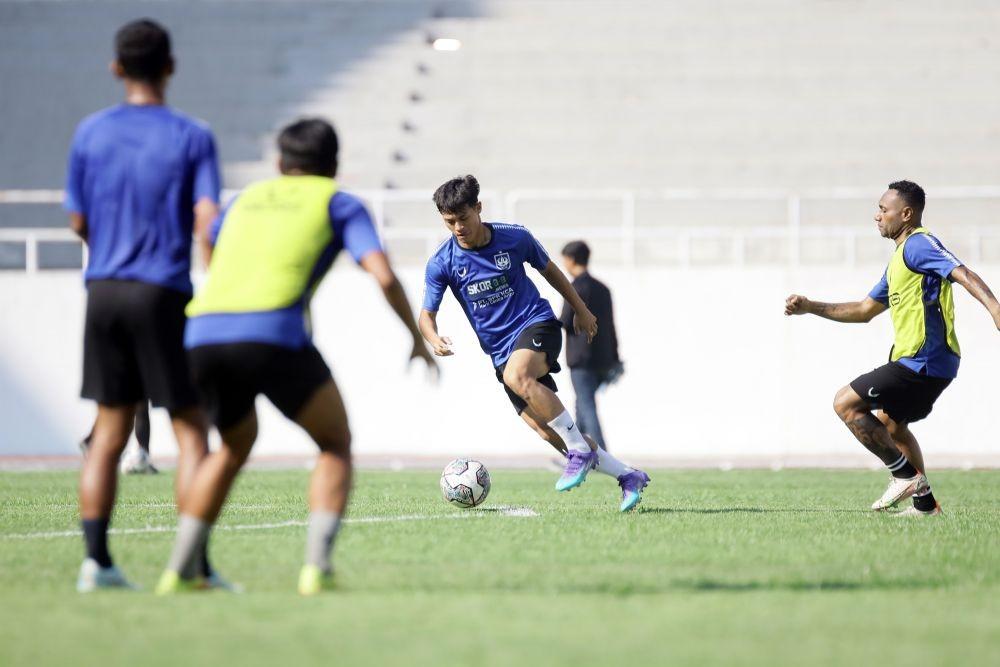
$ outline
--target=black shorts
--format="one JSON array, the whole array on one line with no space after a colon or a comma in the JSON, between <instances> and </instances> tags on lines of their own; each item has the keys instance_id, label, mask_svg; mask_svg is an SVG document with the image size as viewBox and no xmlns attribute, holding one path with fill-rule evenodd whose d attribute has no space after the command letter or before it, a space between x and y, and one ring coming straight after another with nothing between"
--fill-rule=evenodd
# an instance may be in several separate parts
<instances>
[{"instance_id":1,"label":"black shorts","mask_svg":"<svg viewBox=\"0 0 1000 667\"><path fill-rule=\"evenodd\" d=\"M561 368L558 359L562 346L562 326L558 320L548 320L543 322L530 325L520 333L512 351L527 349L544 352L549 366L549 372L537 380L553 392L559 391L551 374L560 372ZM503 373L506 366L506 362L496 368L496 377L503 386L508 397L519 416L527 407L527 403L503 382Z\"/></svg>"},{"instance_id":2,"label":"black shorts","mask_svg":"<svg viewBox=\"0 0 1000 667\"><path fill-rule=\"evenodd\" d=\"M851 388L874 408L880 409L894 421L903 424L912 423L923 419L929 415L936 400L953 379L934 377L917 373L896 362L891 362L859 377L850 383Z\"/></svg>"},{"instance_id":3,"label":"black shorts","mask_svg":"<svg viewBox=\"0 0 1000 667\"><path fill-rule=\"evenodd\" d=\"M298 350L262 343L233 343L199 346L188 351L193 378L205 406L215 426L221 431L237 424L250 414L254 407L256 396L263 393L286 417L293 420L319 387L331 379L331 372L317 349L312 345Z\"/></svg>"},{"instance_id":4,"label":"black shorts","mask_svg":"<svg viewBox=\"0 0 1000 667\"><path fill-rule=\"evenodd\" d=\"M197 405L197 396L190 377L183 341L186 318L184 310L191 295L164 287L135 281L102 280L89 282L84 332L83 377L81 396L104 405L131 405L148 399L154 407L163 407L172 411Z\"/></svg>"}]
</instances>

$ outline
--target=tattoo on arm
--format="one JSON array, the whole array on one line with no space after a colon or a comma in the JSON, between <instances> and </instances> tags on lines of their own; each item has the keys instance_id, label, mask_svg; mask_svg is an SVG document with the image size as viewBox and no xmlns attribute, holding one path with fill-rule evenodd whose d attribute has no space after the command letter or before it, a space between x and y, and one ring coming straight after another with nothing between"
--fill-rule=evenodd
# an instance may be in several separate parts
<instances>
[{"instance_id":1,"label":"tattoo on arm","mask_svg":"<svg viewBox=\"0 0 1000 667\"><path fill-rule=\"evenodd\" d=\"M854 322L863 321L858 303L834 303L812 302L812 312L816 315L828 319L841 322Z\"/></svg>"},{"instance_id":2,"label":"tattoo on arm","mask_svg":"<svg viewBox=\"0 0 1000 667\"><path fill-rule=\"evenodd\" d=\"M971 270L965 269L960 276L960 281L970 294L979 301L992 313L1000 309L1000 305L990 288L980 276Z\"/></svg>"}]
</instances>

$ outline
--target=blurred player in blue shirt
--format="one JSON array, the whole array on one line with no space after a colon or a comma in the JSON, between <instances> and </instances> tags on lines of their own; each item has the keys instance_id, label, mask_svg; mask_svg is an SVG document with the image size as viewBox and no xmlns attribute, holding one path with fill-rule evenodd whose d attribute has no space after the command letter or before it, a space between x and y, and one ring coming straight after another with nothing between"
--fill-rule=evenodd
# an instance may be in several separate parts
<instances>
[{"instance_id":1,"label":"blurred player in blue shirt","mask_svg":"<svg viewBox=\"0 0 1000 667\"><path fill-rule=\"evenodd\" d=\"M581 432L555 393L558 389L551 374L561 371L558 360L562 344L562 325L525 272L524 263L533 266L564 299L575 313L575 328L592 340L599 324L556 264L527 229L518 225L482 222L478 181L471 175L451 179L436 190L433 198L451 236L427 262L424 301L420 319L421 332L439 357L453 354L451 340L438 334L436 316L446 290L450 290L465 313L517 413L542 438L567 457L567 465L555 488L562 492L582 484L591 468L616 478L622 490L622 512L634 508L650 478L643 472L626 466L604 450L599 450L590 438Z\"/></svg>"},{"instance_id":2,"label":"blurred player in blue shirt","mask_svg":"<svg viewBox=\"0 0 1000 667\"><path fill-rule=\"evenodd\" d=\"M76 585L82 593L98 588L131 586L113 564L107 545L107 531L115 499L117 463L132 430L137 403L146 401L169 410L179 449L176 491L179 502L207 448L207 424L191 382L183 346L184 310L193 289L189 278L193 233L206 230L218 211L220 180L214 140L208 126L165 105L165 89L175 67L168 32L150 20L138 20L123 26L115 36L116 57L110 68L124 84L126 101L85 118L75 132L68 162L65 207L70 215L70 226L89 247L85 279L88 293L85 327L82 396L98 403L98 413L80 481L80 509L87 554ZM225 585L210 569L203 552L200 566L211 585Z\"/></svg>"}]
</instances>

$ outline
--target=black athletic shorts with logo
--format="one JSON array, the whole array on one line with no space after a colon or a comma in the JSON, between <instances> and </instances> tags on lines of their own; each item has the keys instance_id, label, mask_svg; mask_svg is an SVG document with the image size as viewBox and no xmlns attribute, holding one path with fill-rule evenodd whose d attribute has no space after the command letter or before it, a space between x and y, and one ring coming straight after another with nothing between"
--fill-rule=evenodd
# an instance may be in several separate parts
<instances>
[{"instance_id":1,"label":"black athletic shorts with logo","mask_svg":"<svg viewBox=\"0 0 1000 667\"><path fill-rule=\"evenodd\" d=\"M560 372L561 368L558 359L562 346L562 326L558 320L548 320L527 326L519 335L512 351L527 349L544 352L549 366L549 372L537 380L553 392L559 391L551 374ZM498 380L504 387L505 392L519 416L527 407L527 403L503 382L503 373L506 366L506 362L496 368L496 376Z\"/></svg>"},{"instance_id":2,"label":"black athletic shorts with logo","mask_svg":"<svg viewBox=\"0 0 1000 667\"><path fill-rule=\"evenodd\" d=\"M133 405L148 398L154 407L163 407L172 411L197 405L197 396L190 377L183 341L186 319L184 311L191 295L173 289L136 281L112 280L89 281L84 334L82 397L108 406Z\"/></svg>"},{"instance_id":3,"label":"black athletic shorts with logo","mask_svg":"<svg viewBox=\"0 0 1000 667\"><path fill-rule=\"evenodd\" d=\"M319 387L331 378L331 372L317 349L312 345L297 350L264 343L231 343L200 346L189 350L188 355L195 384L213 423L221 431L237 424L251 413L257 394L263 394L287 417L293 420Z\"/></svg>"},{"instance_id":4,"label":"black athletic shorts with logo","mask_svg":"<svg viewBox=\"0 0 1000 667\"><path fill-rule=\"evenodd\" d=\"M850 383L853 390L874 408L883 410L894 422L905 424L919 421L929 415L936 400L951 382L952 378L940 378L917 373L897 362L891 362L866 374L860 376Z\"/></svg>"}]
</instances>

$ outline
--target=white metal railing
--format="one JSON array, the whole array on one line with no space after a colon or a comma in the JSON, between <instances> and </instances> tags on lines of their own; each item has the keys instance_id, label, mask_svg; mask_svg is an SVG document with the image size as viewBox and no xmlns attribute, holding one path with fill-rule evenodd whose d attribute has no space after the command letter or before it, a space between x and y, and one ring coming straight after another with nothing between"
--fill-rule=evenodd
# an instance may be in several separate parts
<instances>
[{"instance_id":1,"label":"white metal railing","mask_svg":"<svg viewBox=\"0 0 1000 667\"><path fill-rule=\"evenodd\" d=\"M520 220L519 210L528 203L549 202L610 202L617 205L619 218L608 223L577 228L547 224L531 224L532 233L542 238L564 239L573 236L583 236L590 240L619 241L622 265L635 267L640 244L672 240L676 242L676 263L686 267L694 262L693 245L701 241L722 240L732 245L727 261L739 265L747 262L746 250L748 241L771 240L784 246L787 259L783 263L795 266L800 264L803 240L824 239L844 245L844 264L854 265L857 261L858 227L841 225L802 228L802 205L810 201L871 201L873 205L882 190L875 188L841 188L790 190L761 188L668 188L638 190L616 189L519 189L506 192L482 191L481 198L490 218ZM381 235L390 245L396 241L421 241L428 256L446 235L436 218L429 190L351 190L368 203ZM658 225L637 225L638 200L661 202L755 203L768 202L782 205L784 213L781 223L744 228L722 225L676 225L666 221ZM66 228L28 228L0 227L0 242L25 243L25 271L37 272L39 243L55 241L73 241L77 238ZM932 189L928 194L930 200L1000 200L1000 186L963 186ZM62 190L0 190L0 204L60 204L64 198ZM425 205L427 224L409 226L394 224L387 207L399 203ZM1000 239L1000 227L977 225L966 228L970 263L980 259L984 239ZM223 192L224 201L237 193L234 189Z\"/></svg>"}]
</instances>

